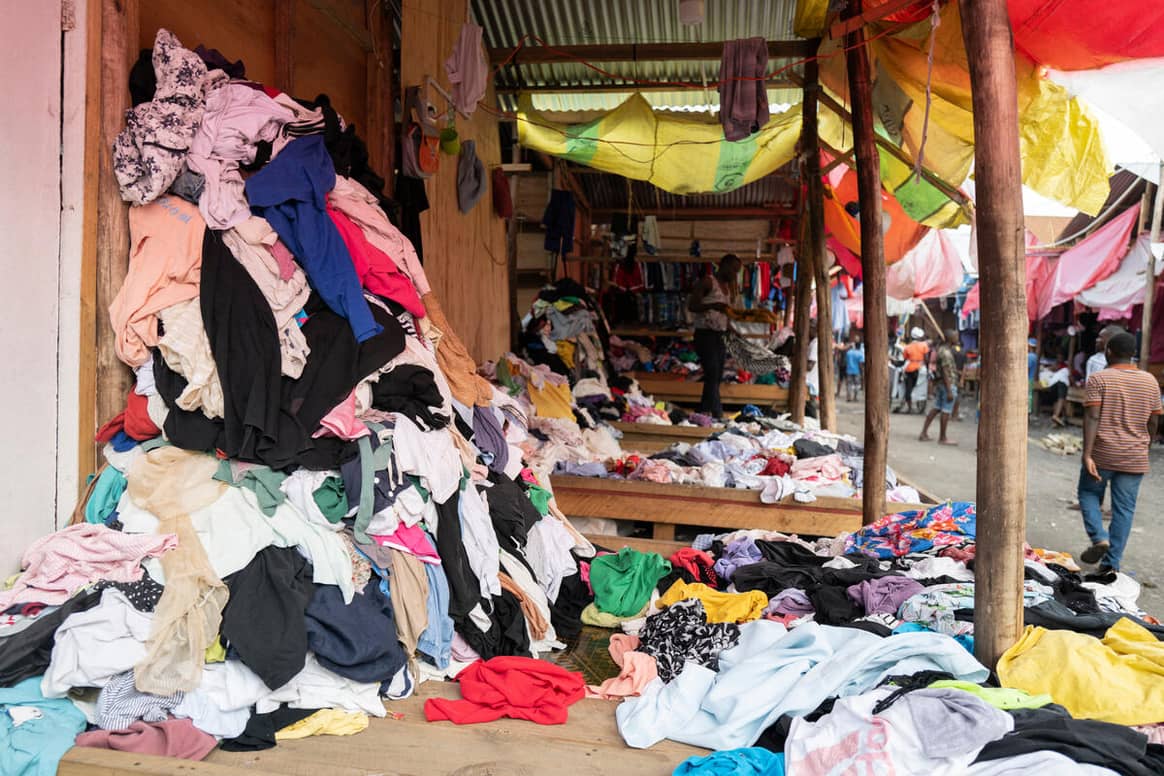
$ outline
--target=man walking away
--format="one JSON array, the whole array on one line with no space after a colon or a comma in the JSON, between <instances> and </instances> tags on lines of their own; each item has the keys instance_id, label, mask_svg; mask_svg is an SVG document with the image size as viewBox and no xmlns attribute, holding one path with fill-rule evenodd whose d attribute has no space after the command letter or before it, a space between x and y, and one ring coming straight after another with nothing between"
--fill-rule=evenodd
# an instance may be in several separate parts
<instances>
[{"instance_id":1,"label":"man walking away","mask_svg":"<svg viewBox=\"0 0 1164 776\"><path fill-rule=\"evenodd\" d=\"M947 435L949 420L957 398L958 388L958 371L952 344L958 334L952 330L945 330L944 340L938 349L936 356L936 383L933 406L926 418L919 436L919 441L930 441L928 431L933 420L941 414L939 444L954 446L958 443L949 439Z\"/></svg>"},{"instance_id":2,"label":"man walking away","mask_svg":"<svg viewBox=\"0 0 1164 776\"><path fill-rule=\"evenodd\" d=\"M862 385L862 374L865 362L865 354L860 334L854 332L852 343L845 352L845 373L846 394L847 401L852 402L856 401Z\"/></svg>"},{"instance_id":3,"label":"man walking away","mask_svg":"<svg viewBox=\"0 0 1164 776\"><path fill-rule=\"evenodd\" d=\"M901 412L904 407L906 415L913 412L912 395L917 383L920 372L926 361L929 351L929 346L925 340L925 330L919 327L914 327L910 333L910 340L903 350L903 354L906 360L904 368L904 393L903 402L893 411L896 413Z\"/></svg>"},{"instance_id":4,"label":"man walking away","mask_svg":"<svg viewBox=\"0 0 1164 776\"><path fill-rule=\"evenodd\" d=\"M1133 522L1138 492L1143 475L1149 470L1149 448L1157 429L1159 415L1164 413L1158 383L1152 375L1133 366L1131 362L1136 349L1136 337L1124 331L1111 336L1106 343L1106 368L1088 377L1086 388L1082 464L1077 490L1085 528L1093 545L1080 554L1084 563L1099 563L1097 571L1085 578L1106 584L1114 581ZM1112 515L1109 531L1104 530L1100 507L1106 488L1110 483Z\"/></svg>"},{"instance_id":5,"label":"man walking away","mask_svg":"<svg viewBox=\"0 0 1164 776\"><path fill-rule=\"evenodd\" d=\"M1097 336L1096 343L1096 352L1088 358L1085 367L1085 379L1107 367L1106 346L1111 337L1126 331L1120 326L1113 324L1104 327Z\"/></svg>"}]
</instances>

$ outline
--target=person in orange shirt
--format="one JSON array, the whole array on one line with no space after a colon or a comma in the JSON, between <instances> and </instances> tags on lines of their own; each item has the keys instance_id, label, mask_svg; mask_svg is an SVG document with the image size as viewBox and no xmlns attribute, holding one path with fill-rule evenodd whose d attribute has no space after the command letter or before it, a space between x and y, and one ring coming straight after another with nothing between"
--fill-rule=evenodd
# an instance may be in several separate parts
<instances>
[{"instance_id":1,"label":"person in orange shirt","mask_svg":"<svg viewBox=\"0 0 1164 776\"><path fill-rule=\"evenodd\" d=\"M914 327L910 332L908 344L904 347L903 352L906 362L904 368L904 394L903 401L894 411L900 413L903 409L907 415L913 412L912 394L916 386L920 372L926 362L930 349L925 337L925 331L919 327Z\"/></svg>"}]
</instances>

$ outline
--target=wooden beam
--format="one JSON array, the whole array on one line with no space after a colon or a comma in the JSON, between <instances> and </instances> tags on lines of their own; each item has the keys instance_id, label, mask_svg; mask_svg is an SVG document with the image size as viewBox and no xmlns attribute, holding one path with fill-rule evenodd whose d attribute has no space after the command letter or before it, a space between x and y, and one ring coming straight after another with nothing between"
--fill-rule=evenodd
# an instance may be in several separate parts
<instances>
[{"instance_id":1,"label":"wooden beam","mask_svg":"<svg viewBox=\"0 0 1164 776\"><path fill-rule=\"evenodd\" d=\"M515 51L514 47L488 49L491 68L508 61L512 64L544 64L563 61L618 62L720 60L723 50L722 42L704 43L656 43L568 45L548 47L534 44L520 47ZM771 58L798 58L810 56L815 52L808 41L768 41L768 53Z\"/></svg>"},{"instance_id":2,"label":"wooden beam","mask_svg":"<svg viewBox=\"0 0 1164 776\"><path fill-rule=\"evenodd\" d=\"M366 54L366 80L367 142L370 164L385 180L384 190L388 197L392 195L394 182L395 128L394 104L396 88L393 75L390 23L385 17L386 8L380 0L365 0L365 15L369 34L374 43L374 50Z\"/></svg>"},{"instance_id":3,"label":"wooden beam","mask_svg":"<svg viewBox=\"0 0 1164 776\"><path fill-rule=\"evenodd\" d=\"M129 250L128 208L121 198L120 189L113 171L112 146L124 123L124 113L131 105L128 83L129 71L138 54L139 29L137 0L104 0L100 3L101 23L101 51L100 130L98 138L100 149L97 213L96 267L97 291L96 418L99 425L123 411L133 374L118 358L114 347L115 337L108 318L108 309L124 281L128 266Z\"/></svg>"},{"instance_id":4,"label":"wooden beam","mask_svg":"<svg viewBox=\"0 0 1164 776\"><path fill-rule=\"evenodd\" d=\"M770 218L776 216L789 216L797 214L793 209L782 207L702 207L644 208L635 207L635 214L640 215L653 215L660 219L675 220L724 220L754 218ZM625 213L625 208L601 208L591 210L595 217L612 215L618 213Z\"/></svg>"},{"instance_id":5,"label":"wooden beam","mask_svg":"<svg viewBox=\"0 0 1164 776\"><path fill-rule=\"evenodd\" d=\"M817 358L818 418L821 429L836 430L834 363L830 285L825 263L824 191L821 178L818 122L819 66L815 58L805 63L802 138L802 150L804 157L807 228L804 246L808 264L812 267L817 306L817 354L808 354Z\"/></svg>"},{"instance_id":6,"label":"wooden beam","mask_svg":"<svg viewBox=\"0 0 1164 776\"><path fill-rule=\"evenodd\" d=\"M931 171L923 166L921 170L921 176L953 201L964 208L969 208L974 206L967 196ZM891 141L875 134L874 141L878 147L882 148L899 160L913 167L915 162L900 148ZM824 105L843 119L852 123L853 119L851 113L822 89L819 94L820 103Z\"/></svg>"},{"instance_id":7,"label":"wooden beam","mask_svg":"<svg viewBox=\"0 0 1164 776\"><path fill-rule=\"evenodd\" d=\"M1142 369L1147 369L1150 363L1151 354L1153 310L1157 278L1155 271L1155 258L1150 250L1147 262L1146 284L1142 319L1140 365ZM1151 243L1159 243L1164 215L1164 162L1159 167L1158 180L1153 201L1150 239Z\"/></svg>"},{"instance_id":8,"label":"wooden beam","mask_svg":"<svg viewBox=\"0 0 1164 776\"><path fill-rule=\"evenodd\" d=\"M702 90L708 87L699 82L669 82L665 85L654 86L631 83L608 83L559 85L549 84L512 86L498 87L497 95L525 94L588 94L631 93L644 91L656 94L682 93L694 90ZM774 77L765 81L766 88L780 88L799 87L798 83L786 77Z\"/></svg>"},{"instance_id":9,"label":"wooden beam","mask_svg":"<svg viewBox=\"0 0 1164 776\"><path fill-rule=\"evenodd\" d=\"M834 169L842 164L849 164L855 152L855 148L835 156L835 158L824 167L821 171L822 176L826 176Z\"/></svg>"},{"instance_id":10,"label":"wooden beam","mask_svg":"<svg viewBox=\"0 0 1164 776\"><path fill-rule=\"evenodd\" d=\"M930 5L929 0L887 0L883 4L838 22L830 27L829 34L830 39L837 39L845 36L868 24L878 21L896 13L922 5Z\"/></svg>"},{"instance_id":11,"label":"wooden beam","mask_svg":"<svg viewBox=\"0 0 1164 776\"><path fill-rule=\"evenodd\" d=\"M801 219L800 228L800 240L795 259L794 334L794 345L791 369L790 392L789 396L791 420L800 425L804 424L807 393L806 377L807 372L812 285L812 270L807 254L808 226L806 217Z\"/></svg>"},{"instance_id":12,"label":"wooden beam","mask_svg":"<svg viewBox=\"0 0 1164 776\"><path fill-rule=\"evenodd\" d=\"M274 38L275 86L287 94L294 94L294 64L293 51L294 29L294 0L274 0Z\"/></svg>"},{"instance_id":13,"label":"wooden beam","mask_svg":"<svg viewBox=\"0 0 1164 776\"><path fill-rule=\"evenodd\" d=\"M863 521L866 525L881 517L885 507L885 488L889 427L889 393L888 334L886 314L886 273L882 225L880 165L874 139L871 71L863 29L858 28L846 38L848 77L853 108L854 145L857 162L865 334L866 370L864 429ZM851 12L860 13L859 3L850 3Z\"/></svg>"},{"instance_id":14,"label":"wooden beam","mask_svg":"<svg viewBox=\"0 0 1164 776\"><path fill-rule=\"evenodd\" d=\"M959 0L972 94L977 200L977 227L982 319L991 323L981 330L981 412L978 435L977 497L978 531L975 602L975 654L984 665L994 666L1002 653L1016 642L1022 632L1027 464L1027 405L1026 340L1028 328L1025 291L1025 258L1020 149L1013 39L1005 0Z\"/></svg>"},{"instance_id":15,"label":"wooden beam","mask_svg":"<svg viewBox=\"0 0 1164 776\"><path fill-rule=\"evenodd\" d=\"M371 53L373 49L372 37L368 30L363 27L353 24L347 16L346 12L336 7L336 0L304 0L345 33L366 53Z\"/></svg>"}]
</instances>

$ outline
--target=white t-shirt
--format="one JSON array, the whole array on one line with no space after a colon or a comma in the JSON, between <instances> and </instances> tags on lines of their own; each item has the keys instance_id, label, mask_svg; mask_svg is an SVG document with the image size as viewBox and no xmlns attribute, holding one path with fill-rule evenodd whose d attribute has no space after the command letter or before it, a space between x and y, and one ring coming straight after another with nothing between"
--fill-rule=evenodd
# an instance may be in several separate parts
<instances>
[{"instance_id":1,"label":"white t-shirt","mask_svg":"<svg viewBox=\"0 0 1164 776\"><path fill-rule=\"evenodd\" d=\"M1107 362L1105 353L1101 351L1094 354L1087 360L1086 364L1085 377L1089 377L1095 373L1104 370L1107 366Z\"/></svg>"},{"instance_id":2,"label":"white t-shirt","mask_svg":"<svg viewBox=\"0 0 1164 776\"><path fill-rule=\"evenodd\" d=\"M817 338L813 338L809 344L808 359L814 365L808 371L805 377L806 386L808 386L810 395L815 396L819 395L819 376L818 363L819 343Z\"/></svg>"}]
</instances>

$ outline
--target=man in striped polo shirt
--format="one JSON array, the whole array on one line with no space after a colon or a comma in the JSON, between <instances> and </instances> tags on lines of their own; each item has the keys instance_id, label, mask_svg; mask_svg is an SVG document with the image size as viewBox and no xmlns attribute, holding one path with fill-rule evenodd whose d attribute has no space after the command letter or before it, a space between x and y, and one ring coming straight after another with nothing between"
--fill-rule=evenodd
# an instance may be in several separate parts
<instances>
[{"instance_id":1,"label":"man in striped polo shirt","mask_svg":"<svg viewBox=\"0 0 1164 776\"><path fill-rule=\"evenodd\" d=\"M1159 386L1155 378L1131 364L1136 347L1135 337L1124 331L1109 337L1106 346L1107 368L1093 374L1087 380L1086 389L1082 467L1077 490L1085 528L1093 544L1080 555L1085 563L1100 563L1096 573L1088 576L1098 581L1114 581L1133 522L1138 492L1143 475L1149 470L1149 449L1156 432L1159 415L1164 414ZM1109 531L1104 529L1100 507L1106 488L1110 483L1112 515Z\"/></svg>"}]
</instances>

